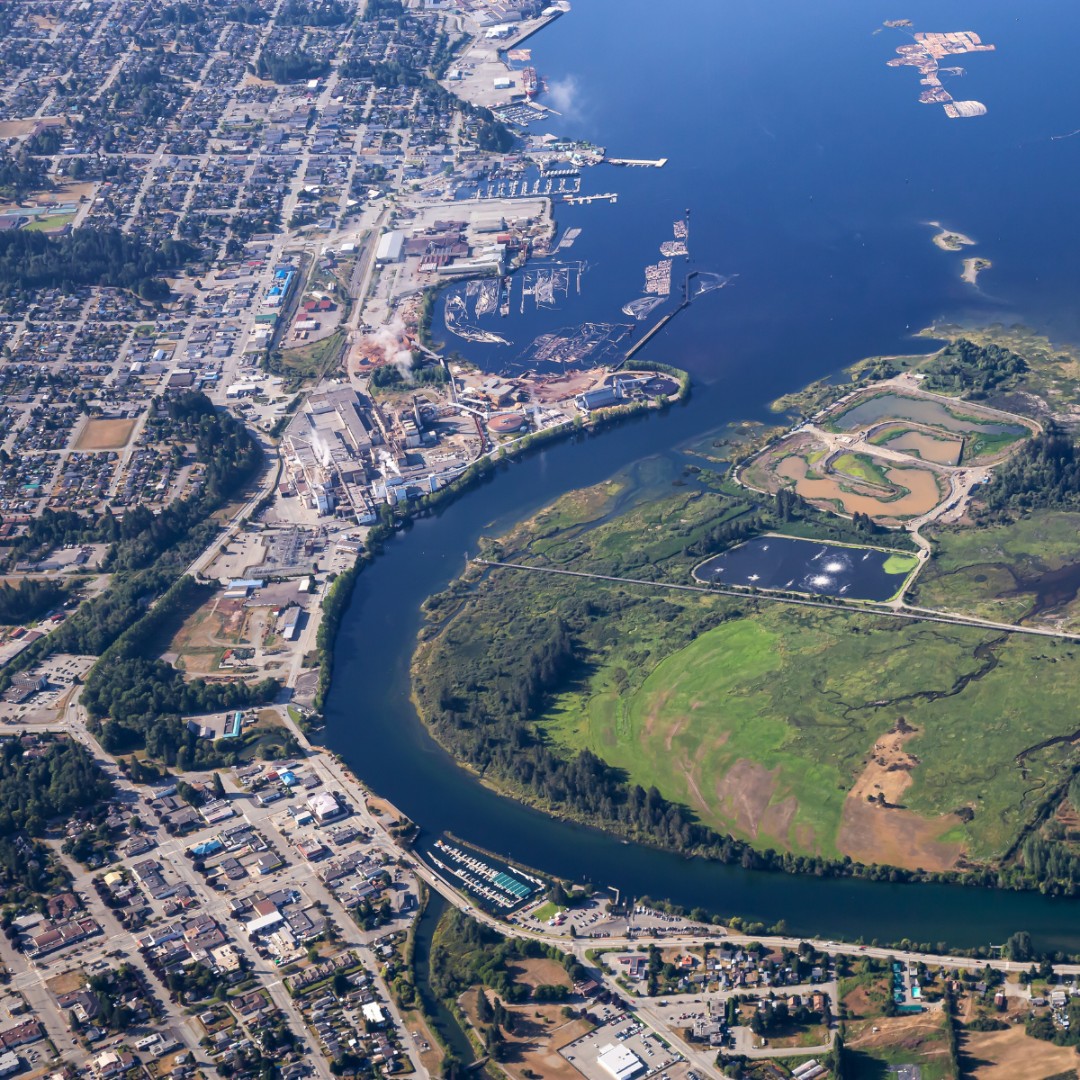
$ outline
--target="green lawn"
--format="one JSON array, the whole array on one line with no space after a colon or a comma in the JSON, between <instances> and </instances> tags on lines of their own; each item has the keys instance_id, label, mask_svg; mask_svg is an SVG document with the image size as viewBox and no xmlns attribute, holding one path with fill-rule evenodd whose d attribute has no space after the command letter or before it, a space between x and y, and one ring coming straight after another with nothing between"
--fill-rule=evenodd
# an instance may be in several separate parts
<instances>
[{"instance_id":1,"label":"green lawn","mask_svg":"<svg viewBox=\"0 0 1080 1080\"><path fill-rule=\"evenodd\" d=\"M893 554L888 557L882 567L884 572L891 575L907 575L917 566L919 561L916 556L904 554Z\"/></svg>"},{"instance_id":2,"label":"green lawn","mask_svg":"<svg viewBox=\"0 0 1080 1080\"><path fill-rule=\"evenodd\" d=\"M1025 440L1030 436L1026 433L1021 435L1001 434L997 435L981 434L970 435L965 438L962 464L970 464L976 460L985 459L992 461L1000 456L1009 448Z\"/></svg>"},{"instance_id":3,"label":"green lawn","mask_svg":"<svg viewBox=\"0 0 1080 1080\"><path fill-rule=\"evenodd\" d=\"M74 220L75 214L58 214L39 217L26 224L25 229L28 231L52 231L57 230L70 223Z\"/></svg>"}]
</instances>

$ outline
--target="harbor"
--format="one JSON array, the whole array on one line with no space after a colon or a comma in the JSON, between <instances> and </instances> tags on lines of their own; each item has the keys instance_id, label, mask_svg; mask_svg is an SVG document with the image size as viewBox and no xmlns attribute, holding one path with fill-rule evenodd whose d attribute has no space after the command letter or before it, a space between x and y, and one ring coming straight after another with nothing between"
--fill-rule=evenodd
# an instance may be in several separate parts
<instances>
[{"instance_id":1,"label":"harbor","mask_svg":"<svg viewBox=\"0 0 1080 1080\"><path fill-rule=\"evenodd\" d=\"M542 879L462 844L446 838L438 838L423 855L450 885L465 891L490 913L507 916L536 897L547 885Z\"/></svg>"}]
</instances>

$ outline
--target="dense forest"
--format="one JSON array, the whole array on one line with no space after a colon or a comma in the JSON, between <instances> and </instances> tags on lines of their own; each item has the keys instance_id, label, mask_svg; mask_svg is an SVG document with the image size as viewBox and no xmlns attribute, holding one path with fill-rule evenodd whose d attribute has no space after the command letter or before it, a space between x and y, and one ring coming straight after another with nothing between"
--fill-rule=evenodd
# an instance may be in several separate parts
<instances>
[{"instance_id":1,"label":"dense forest","mask_svg":"<svg viewBox=\"0 0 1080 1080\"><path fill-rule=\"evenodd\" d=\"M399 0L368 0L363 9L363 20L370 22L386 19L397 20L403 18L405 14L404 4Z\"/></svg>"},{"instance_id":2,"label":"dense forest","mask_svg":"<svg viewBox=\"0 0 1080 1080\"><path fill-rule=\"evenodd\" d=\"M26 153L15 155L4 149L0 154L0 198L19 202L25 194L42 190L50 186L44 162Z\"/></svg>"},{"instance_id":3,"label":"dense forest","mask_svg":"<svg viewBox=\"0 0 1080 1080\"><path fill-rule=\"evenodd\" d=\"M69 817L76 810L93 806L111 797L112 786L85 749L72 740L58 740L46 746L40 754L35 748L29 755L21 740L13 738L0 741L0 889L9 901L26 892L52 892L65 885L65 877L45 851L27 837L36 838L42 836L50 819L58 816Z\"/></svg>"},{"instance_id":4,"label":"dense forest","mask_svg":"<svg viewBox=\"0 0 1080 1080\"><path fill-rule=\"evenodd\" d=\"M1080 507L1080 457L1073 439L1053 422L1049 422L1043 432L1028 440L1013 456L994 470L992 481L982 487L978 501L987 513L1001 516L1012 512L1039 509L1074 510Z\"/></svg>"},{"instance_id":5,"label":"dense forest","mask_svg":"<svg viewBox=\"0 0 1080 1080\"><path fill-rule=\"evenodd\" d=\"M330 63L300 50L284 54L260 53L256 73L259 78L268 79L279 84L284 84L324 77L330 72Z\"/></svg>"},{"instance_id":6,"label":"dense forest","mask_svg":"<svg viewBox=\"0 0 1080 1080\"><path fill-rule=\"evenodd\" d=\"M0 743L0 836L6 837L18 832L25 832L34 837L43 836L48 819L60 816L68 817L77 809L90 806L111 796L112 786L86 750L72 739L57 740L46 747L43 753L28 753L19 739L7 739Z\"/></svg>"},{"instance_id":7,"label":"dense forest","mask_svg":"<svg viewBox=\"0 0 1080 1080\"><path fill-rule=\"evenodd\" d=\"M997 344L979 345L961 337L947 347L921 370L927 375L923 385L928 389L960 394L971 399L983 399L990 391L1010 388L1016 384L1020 376L1028 371L1028 364L1021 356Z\"/></svg>"},{"instance_id":8,"label":"dense forest","mask_svg":"<svg viewBox=\"0 0 1080 1080\"><path fill-rule=\"evenodd\" d=\"M160 301L168 298L170 290L160 275L177 273L194 252L189 245L169 239L153 247L142 239L113 227L84 227L59 236L48 236L40 231L8 230L0 232L0 297L18 296L30 290L53 288L69 291L76 287L89 285L114 287L131 290L147 301Z\"/></svg>"},{"instance_id":9,"label":"dense forest","mask_svg":"<svg viewBox=\"0 0 1080 1080\"><path fill-rule=\"evenodd\" d=\"M288 0L280 10L275 24L282 26L311 27L326 27L337 26L346 21L347 12L340 0L315 0L311 3L306 3L301 0Z\"/></svg>"},{"instance_id":10,"label":"dense forest","mask_svg":"<svg viewBox=\"0 0 1080 1080\"><path fill-rule=\"evenodd\" d=\"M62 602L66 593L65 585L59 581L39 579L23 578L17 587L7 583L0 585L0 625L17 625L39 619Z\"/></svg>"}]
</instances>

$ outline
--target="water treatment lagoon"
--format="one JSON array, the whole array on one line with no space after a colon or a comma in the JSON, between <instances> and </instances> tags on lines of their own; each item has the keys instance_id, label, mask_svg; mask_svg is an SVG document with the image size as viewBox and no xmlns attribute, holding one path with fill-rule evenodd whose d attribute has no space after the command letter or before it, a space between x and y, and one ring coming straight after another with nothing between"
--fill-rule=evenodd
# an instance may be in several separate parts
<instances>
[{"instance_id":1,"label":"water treatment lagoon","mask_svg":"<svg viewBox=\"0 0 1080 1080\"><path fill-rule=\"evenodd\" d=\"M710 559L695 570L695 578L715 584L880 602L888 600L898 592L918 563L917 556L904 552L865 548L770 535L753 539Z\"/></svg>"}]
</instances>

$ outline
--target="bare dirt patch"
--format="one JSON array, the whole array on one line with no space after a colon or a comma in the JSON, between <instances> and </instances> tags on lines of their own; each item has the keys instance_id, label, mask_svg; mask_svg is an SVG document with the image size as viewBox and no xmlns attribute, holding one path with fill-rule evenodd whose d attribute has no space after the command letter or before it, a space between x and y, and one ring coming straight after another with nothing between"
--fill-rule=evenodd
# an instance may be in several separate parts
<instances>
[{"instance_id":1,"label":"bare dirt patch","mask_svg":"<svg viewBox=\"0 0 1080 1080\"><path fill-rule=\"evenodd\" d=\"M963 1052L970 1064L970 1075L977 1080L1040 1080L1078 1067L1080 1061L1075 1048L1059 1046L1027 1036L1021 1024L1007 1030L991 1032L965 1032L962 1043Z\"/></svg>"},{"instance_id":2,"label":"bare dirt patch","mask_svg":"<svg viewBox=\"0 0 1080 1080\"><path fill-rule=\"evenodd\" d=\"M72 992L78 990L86 984L86 976L81 968L73 968L46 981L46 985L50 992L55 996Z\"/></svg>"},{"instance_id":3,"label":"bare dirt patch","mask_svg":"<svg viewBox=\"0 0 1080 1080\"><path fill-rule=\"evenodd\" d=\"M126 419L91 419L87 421L76 443L75 449L80 451L111 450L123 449L127 444L138 420L125 418Z\"/></svg>"},{"instance_id":4,"label":"bare dirt patch","mask_svg":"<svg viewBox=\"0 0 1080 1080\"><path fill-rule=\"evenodd\" d=\"M510 972L516 982L525 984L533 988L542 985L557 985L570 987L571 983L562 965L554 960L546 958L532 958L515 962L510 968Z\"/></svg>"},{"instance_id":5,"label":"bare dirt patch","mask_svg":"<svg viewBox=\"0 0 1080 1080\"><path fill-rule=\"evenodd\" d=\"M551 1004L547 1005L527 1004L518 1006L507 1006L507 1011L514 1013L514 1033L503 1032L507 1055L499 1064L499 1068L515 1080L525 1080L529 1076L541 1076L546 1080L580 1080L581 1074L557 1051L592 1030L588 1021L578 1020L567 1021L562 1014L562 1006ZM458 1004L475 1028L477 1023L475 990L468 990L458 1000ZM556 963L553 961L523 961L518 967L536 963ZM485 991L490 1002L495 995Z\"/></svg>"},{"instance_id":6,"label":"bare dirt patch","mask_svg":"<svg viewBox=\"0 0 1080 1080\"><path fill-rule=\"evenodd\" d=\"M791 845L790 831L798 808L798 803L794 795L790 795L785 798L771 804L766 809L761 819L759 829L762 834L776 838L789 846Z\"/></svg>"},{"instance_id":7,"label":"bare dirt patch","mask_svg":"<svg viewBox=\"0 0 1080 1080\"><path fill-rule=\"evenodd\" d=\"M941 842L936 838L957 823L951 815L928 819L902 807L902 796L912 782L911 773L919 761L906 751L903 743L918 731L905 725L889 732L878 740L865 767L846 799L837 840L837 849L864 863L882 863L906 868L942 871L954 868L963 852L962 845Z\"/></svg>"},{"instance_id":8,"label":"bare dirt patch","mask_svg":"<svg viewBox=\"0 0 1080 1080\"><path fill-rule=\"evenodd\" d=\"M769 771L762 764L739 758L716 784L716 791L725 815L736 822L738 828L752 837L756 837L776 787L780 769Z\"/></svg>"},{"instance_id":9,"label":"bare dirt patch","mask_svg":"<svg viewBox=\"0 0 1080 1080\"><path fill-rule=\"evenodd\" d=\"M644 736L651 736L658 722L662 719L666 707L674 692L676 687L668 687L663 690L652 699L650 707L645 717L644 730Z\"/></svg>"},{"instance_id":10,"label":"bare dirt patch","mask_svg":"<svg viewBox=\"0 0 1080 1080\"><path fill-rule=\"evenodd\" d=\"M940 1014L927 1013L889 1018L879 1017L862 1032L846 1041L854 1049L869 1049L892 1047L931 1053L937 1052L935 1047L923 1049L925 1043L941 1040L940 1052L943 1056L947 1054L947 1047L943 1038Z\"/></svg>"}]
</instances>

